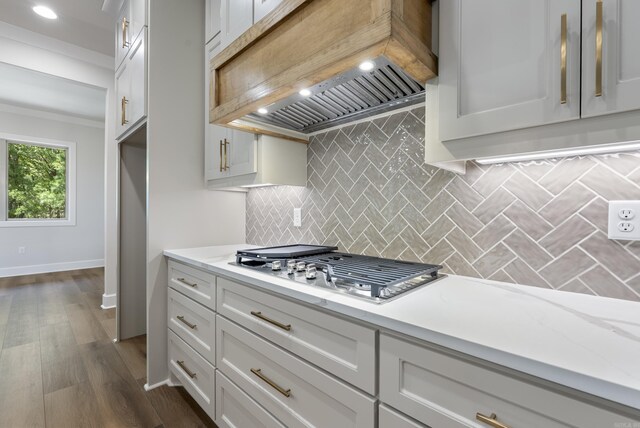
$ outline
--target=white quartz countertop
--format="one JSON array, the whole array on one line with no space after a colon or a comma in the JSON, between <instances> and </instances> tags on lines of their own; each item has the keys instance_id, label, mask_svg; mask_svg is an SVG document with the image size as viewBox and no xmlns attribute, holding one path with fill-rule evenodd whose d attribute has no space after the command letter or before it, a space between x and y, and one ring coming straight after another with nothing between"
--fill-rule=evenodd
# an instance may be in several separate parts
<instances>
[{"instance_id":1,"label":"white quartz countertop","mask_svg":"<svg viewBox=\"0 0 640 428\"><path fill-rule=\"evenodd\" d=\"M256 247L248 244L233 245L164 251L165 256L245 283L302 301L308 304L349 316L376 326L427 341L585 392L640 409L640 303L452 275L391 301L380 304L274 277L230 264L237 250Z\"/></svg>"}]
</instances>

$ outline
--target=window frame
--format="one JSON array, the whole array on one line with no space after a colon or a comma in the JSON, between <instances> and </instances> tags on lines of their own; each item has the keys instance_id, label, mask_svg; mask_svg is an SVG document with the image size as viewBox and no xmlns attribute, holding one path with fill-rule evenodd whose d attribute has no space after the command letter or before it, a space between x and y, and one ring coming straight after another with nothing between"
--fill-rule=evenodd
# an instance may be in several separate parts
<instances>
[{"instance_id":1,"label":"window frame","mask_svg":"<svg viewBox=\"0 0 640 428\"><path fill-rule=\"evenodd\" d=\"M76 149L76 143L73 142L18 135L0 133L0 228L13 227L41 227L72 226L76 225ZM61 149L67 149L66 163L66 218L62 219L8 219L8 143L14 143Z\"/></svg>"}]
</instances>

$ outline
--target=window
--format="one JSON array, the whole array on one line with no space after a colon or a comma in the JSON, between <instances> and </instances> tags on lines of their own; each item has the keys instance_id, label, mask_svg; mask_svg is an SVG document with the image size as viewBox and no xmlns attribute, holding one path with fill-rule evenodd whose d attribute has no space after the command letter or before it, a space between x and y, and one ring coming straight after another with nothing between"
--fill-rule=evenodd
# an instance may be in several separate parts
<instances>
[{"instance_id":1,"label":"window","mask_svg":"<svg viewBox=\"0 0 640 428\"><path fill-rule=\"evenodd\" d=\"M0 227L75 225L75 143L30 138L26 137L0 135Z\"/></svg>"}]
</instances>

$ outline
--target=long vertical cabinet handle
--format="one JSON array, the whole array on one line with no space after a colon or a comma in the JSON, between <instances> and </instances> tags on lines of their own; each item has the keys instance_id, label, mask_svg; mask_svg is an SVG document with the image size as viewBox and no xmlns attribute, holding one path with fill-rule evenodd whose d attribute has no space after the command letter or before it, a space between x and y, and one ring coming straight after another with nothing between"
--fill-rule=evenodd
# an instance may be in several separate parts
<instances>
[{"instance_id":1,"label":"long vertical cabinet handle","mask_svg":"<svg viewBox=\"0 0 640 428\"><path fill-rule=\"evenodd\" d=\"M128 123L128 121L126 118L126 105L128 104L128 100L123 96L121 100L121 125L124 125Z\"/></svg>"},{"instance_id":2,"label":"long vertical cabinet handle","mask_svg":"<svg viewBox=\"0 0 640 428\"><path fill-rule=\"evenodd\" d=\"M224 171L223 170L223 141L221 140L219 140L220 161L219 163L220 167L220 172Z\"/></svg>"},{"instance_id":3,"label":"long vertical cabinet handle","mask_svg":"<svg viewBox=\"0 0 640 428\"><path fill-rule=\"evenodd\" d=\"M560 98L560 104L567 104L567 14L562 14L561 17L561 65Z\"/></svg>"},{"instance_id":4,"label":"long vertical cabinet handle","mask_svg":"<svg viewBox=\"0 0 640 428\"><path fill-rule=\"evenodd\" d=\"M225 165L225 171L230 169L228 157L228 148L230 144L230 141L229 143L225 137L224 141L225 151L224 149Z\"/></svg>"},{"instance_id":5,"label":"long vertical cabinet handle","mask_svg":"<svg viewBox=\"0 0 640 428\"><path fill-rule=\"evenodd\" d=\"M596 58L595 81L595 97L602 97L602 77L603 33L603 0L596 0Z\"/></svg>"},{"instance_id":6,"label":"long vertical cabinet handle","mask_svg":"<svg viewBox=\"0 0 640 428\"><path fill-rule=\"evenodd\" d=\"M127 29L129 24L125 16L122 19L122 48L126 48L129 47L129 43L127 40Z\"/></svg>"}]
</instances>

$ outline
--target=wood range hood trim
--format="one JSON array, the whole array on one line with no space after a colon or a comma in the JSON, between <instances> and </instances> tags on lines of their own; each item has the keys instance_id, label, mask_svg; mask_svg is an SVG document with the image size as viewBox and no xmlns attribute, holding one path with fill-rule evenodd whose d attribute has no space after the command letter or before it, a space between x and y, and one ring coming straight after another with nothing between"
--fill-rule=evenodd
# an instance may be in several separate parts
<instances>
[{"instance_id":1,"label":"wood range hood trim","mask_svg":"<svg viewBox=\"0 0 640 428\"><path fill-rule=\"evenodd\" d=\"M431 0L285 0L269 14L234 41L210 62L209 111L210 123L238 127L237 120L263 107L290 96L305 87L310 87L352 69L365 60L383 56L401 68L416 81L425 82L437 75L437 58L431 50Z\"/></svg>"}]
</instances>

